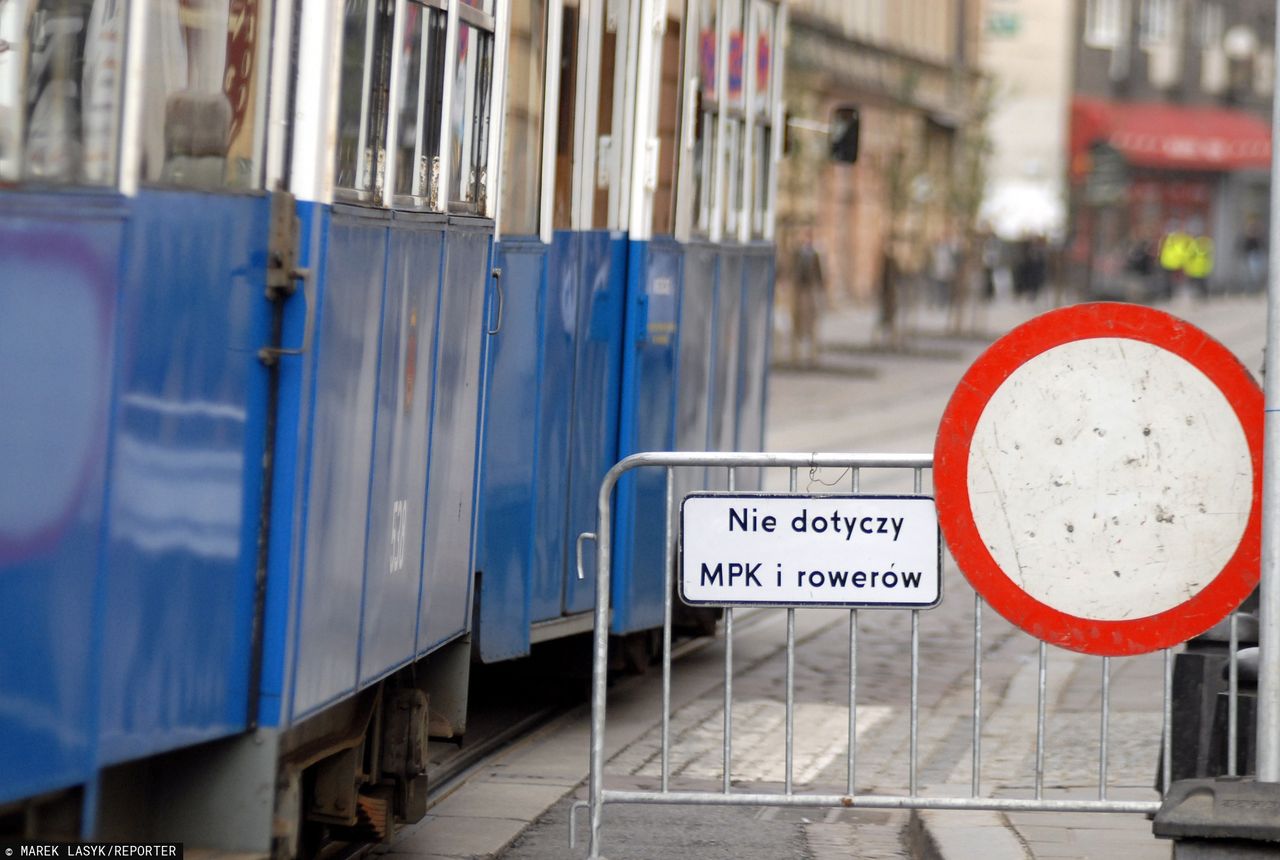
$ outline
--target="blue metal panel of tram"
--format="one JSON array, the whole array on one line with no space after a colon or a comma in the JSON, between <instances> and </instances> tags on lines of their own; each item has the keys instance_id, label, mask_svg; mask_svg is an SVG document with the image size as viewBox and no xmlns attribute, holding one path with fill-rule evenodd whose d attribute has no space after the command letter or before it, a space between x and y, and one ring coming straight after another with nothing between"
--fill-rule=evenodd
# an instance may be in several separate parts
<instances>
[{"instance_id":1,"label":"blue metal panel of tram","mask_svg":"<svg viewBox=\"0 0 1280 860\"><path fill-rule=\"evenodd\" d=\"M531 624L590 609L594 602L594 578L576 579L574 549L577 534L594 528L599 481L616 460L621 366L623 304L626 238L599 232L558 232L549 247L533 239L508 239L500 242L496 265L503 270L504 309L502 327L493 344L489 370L482 500L482 537L477 566L481 573L479 645L486 662L528 653Z\"/></svg>"},{"instance_id":2,"label":"blue metal panel of tram","mask_svg":"<svg viewBox=\"0 0 1280 860\"><path fill-rule=\"evenodd\" d=\"M91 772L95 729L89 718L93 697L90 679L96 677L95 586L102 564L103 501L109 443L108 423L111 364L118 333L119 252L124 222L123 207L67 198L30 197L7 194L0 225L0 347L0 416L0 472L11 491L0 494L0 576L4 577L6 599L0 602L0 629L5 630L0 669L0 803L84 781Z\"/></svg>"},{"instance_id":3,"label":"blue metal panel of tram","mask_svg":"<svg viewBox=\"0 0 1280 860\"><path fill-rule=\"evenodd\" d=\"M0 622L16 645L0 651L0 697L8 703L0 719L0 802L90 780L99 767L240 731L247 725L258 519L265 434L266 373L256 354L269 337L270 309L263 296L267 198L144 190L135 198L10 195L0 226L0 265L11 275L0 289L0 360L9 371L0 382L0 410L9 417L0 431L0 470L23 489L21 506L0 507L0 570L14 599L0 606Z\"/></svg>"},{"instance_id":4,"label":"blue metal panel of tram","mask_svg":"<svg viewBox=\"0 0 1280 860\"><path fill-rule=\"evenodd\" d=\"M356 688L365 538L369 505L369 488L386 242L386 223L378 219L348 216L335 212L329 227L327 257L317 291L314 383L308 473L303 571L295 660L292 716L295 720Z\"/></svg>"},{"instance_id":5,"label":"blue metal panel of tram","mask_svg":"<svg viewBox=\"0 0 1280 860\"><path fill-rule=\"evenodd\" d=\"M538 341L541 328L540 312L546 255L543 246L536 240L504 240L496 245L494 267L501 269L501 327L491 340L486 383L488 389L482 453L483 471L480 488L480 524L476 566L480 573L478 643L482 660L495 661L523 655L529 651L530 595L528 573L532 568L534 537L534 489L540 378Z\"/></svg>"},{"instance_id":6,"label":"blue metal panel of tram","mask_svg":"<svg viewBox=\"0 0 1280 860\"><path fill-rule=\"evenodd\" d=\"M443 233L411 222L391 227L382 327L369 524L365 564L359 681L362 686L411 660L416 653L427 491L428 448L435 373L435 350Z\"/></svg>"},{"instance_id":7,"label":"blue metal panel of tram","mask_svg":"<svg viewBox=\"0 0 1280 860\"><path fill-rule=\"evenodd\" d=\"M246 725L256 574L267 376L256 351L269 340L270 307L263 297L269 200L263 196L228 196L145 190L133 202L120 307L120 339L116 359L114 434L108 491L107 574L103 586L99 726L101 763L113 763L235 732Z\"/></svg>"},{"instance_id":8,"label":"blue metal panel of tram","mask_svg":"<svg viewBox=\"0 0 1280 860\"><path fill-rule=\"evenodd\" d=\"M437 329L437 350L428 488L423 583L417 651L421 655L466 631L470 618L474 560L474 536L482 366L485 333L484 318L489 280L492 232L489 222L452 218L445 240L444 276Z\"/></svg>"},{"instance_id":9,"label":"blue metal panel of tram","mask_svg":"<svg viewBox=\"0 0 1280 860\"><path fill-rule=\"evenodd\" d=\"M689 304L689 265L698 263L685 247L666 237L647 242L632 242L630 250L627 340L625 345L619 458L641 451L670 450L679 438L678 389L684 384L676 367L686 327L696 330L683 315ZM667 484L664 471L646 468L624 476L618 487L615 518L618 553L614 576L612 632L625 633L662 624L666 524L663 518ZM685 478L677 474L677 487ZM705 340L701 349L710 349Z\"/></svg>"},{"instance_id":10,"label":"blue metal panel of tram","mask_svg":"<svg viewBox=\"0 0 1280 860\"><path fill-rule=\"evenodd\" d=\"M628 245L624 237L600 231L575 234L578 284L576 353L570 434L568 495L564 535L567 574L564 578L564 613L584 612L595 606L595 552L584 551L584 579L577 579L574 553L577 534L596 529L598 494L603 477L617 460L622 366L626 254Z\"/></svg>"},{"instance_id":11,"label":"blue metal panel of tram","mask_svg":"<svg viewBox=\"0 0 1280 860\"><path fill-rule=\"evenodd\" d=\"M310 425L301 431L310 437L297 474L305 475L304 531L292 683L292 708L284 721L293 723L465 632L469 622L479 400L490 233L488 222L394 217L384 212L337 206L330 220L320 217L312 229L327 229L322 277L318 278ZM271 678L269 666L263 682L272 696L289 688L289 674ZM304 400L306 392L282 393L282 404ZM286 388L306 387L305 374L293 374ZM288 601L281 588L269 604L277 610ZM287 644L268 644L268 654L289 650ZM277 621L272 636L289 627ZM276 515L288 516L288 502Z\"/></svg>"}]
</instances>

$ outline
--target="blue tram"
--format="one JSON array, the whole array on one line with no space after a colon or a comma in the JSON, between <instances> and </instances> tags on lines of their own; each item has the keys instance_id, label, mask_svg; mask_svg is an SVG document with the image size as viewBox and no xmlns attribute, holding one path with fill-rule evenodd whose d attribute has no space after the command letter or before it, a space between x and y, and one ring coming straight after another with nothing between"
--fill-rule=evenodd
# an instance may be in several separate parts
<instances>
[{"instance_id":1,"label":"blue tram","mask_svg":"<svg viewBox=\"0 0 1280 860\"><path fill-rule=\"evenodd\" d=\"M0 0L0 643L0 835L177 838L191 845L292 856L305 852L309 825L375 832L379 820L423 814L426 738L464 733L469 665L525 655L534 643L588 630L594 578L574 575L574 536L593 527L595 493L608 466L636 449L760 447L772 295L784 8L769 0L353 0L299 4L261 0ZM661 623L661 523L633 522L629 511L665 486L642 482L624 486L613 630L623 636Z\"/></svg>"}]
</instances>

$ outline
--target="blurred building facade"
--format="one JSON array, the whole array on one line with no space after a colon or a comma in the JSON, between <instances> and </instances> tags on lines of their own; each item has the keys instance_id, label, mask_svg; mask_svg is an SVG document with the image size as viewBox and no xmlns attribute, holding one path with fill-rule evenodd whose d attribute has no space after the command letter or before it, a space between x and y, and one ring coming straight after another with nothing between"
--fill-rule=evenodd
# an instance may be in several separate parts
<instances>
[{"instance_id":1,"label":"blurred building facade","mask_svg":"<svg viewBox=\"0 0 1280 860\"><path fill-rule=\"evenodd\" d=\"M963 207L965 171L956 169L977 104L981 79L977 66L983 0L791 0L785 88L789 115L803 122L792 125L779 183L779 234L782 283L786 285L788 253L801 233L812 226L821 253L828 292L837 298L872 299L878 294L887 253L904 272L922 269L931 244L953 229L956 209ZM826 135L799 126L824 124L835 106L855 104L861 113L861 153L853 166L830 163Z\"/></svg>"},{"instance_id":2,"label":"blurred building facade","mask_svg":"<svg viewBox=\"0 0 1280 860\"><path fill-rule=\"evenodd\" d=\"M1012 241L1031 234L1059 238L1066 227L1067 125L1073 81L1073 46L1074 4L1060 0L987 0L983 13L981 65L991 82L988 133L992 146L982 215L1001 238Z\"/></svg>"},{"instance_id":3,"label":"blurred building facade","mask_svg":"<svg viewBox=\"0 0 1280 860\"><path fill-rule=\"evenodd\" d=\"M1074 11L1075 54L1068 154L1071 218L1068 254L1081 285L1093 296L1135 297L1135 276L1145 248L1145 265L1160 274L1160 242L1169 235L1181 234L1210 240L1214 249L1208 285L1224 289L1258 287L1256 245L1266 233L1270 139L1269 118L1275 74L1275 3L1271 0L1077 0Z\"/></svg>"}]
</instances>

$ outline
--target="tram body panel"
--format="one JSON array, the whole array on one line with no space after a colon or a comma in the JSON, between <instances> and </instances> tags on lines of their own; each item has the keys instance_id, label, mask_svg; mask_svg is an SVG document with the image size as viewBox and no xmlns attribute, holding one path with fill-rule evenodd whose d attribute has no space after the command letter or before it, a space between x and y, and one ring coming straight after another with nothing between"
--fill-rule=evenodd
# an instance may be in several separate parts
<instances>
[{"instance_id":1,"label":"tram body panel","mask_svg":"<svg viewBox=\"0 0 1280 860\"><path fill-rule=\"evenodd\" d=\"M356 688L366 528L368 516L373 439L373 413L377 383L380 323L383 300L387 230L383 220L348 216L335 212L329 223L326 261L316 289L313 384L310 446L307 452L304 555L294 672L292 714L294 721Z\"/></svg>"},{"instance_id":2,"label":"tram body panel","mask_svg":"<svg viewBox=\"0 0 1280 860\"><path fill-rule=\"evenodd\" d=\"M123 238L123 211L119 205L100 206L66 197L52 198L13 194L7 197L0 218L0 267L9 275L0 282L0 364L7 369L0 380L0 470L22 493L0 496L0 563L5 599L0 601L0 627L6 631L6 647L0 650L0 696L7 704L0 716L0 804L87 780L93 769L92 679L98 670L92 632L101 617L94 590L104 563L102 548L112 364L118 333L119 254Z\"/></svg>"},{"instance_id":3,"label":"tram body panel","mask_svg":"<svg viewBox=\"0 0 1280 860\"><path fill-rule=\"evenodd\" d=\"M263 652L258 719L261 726L283 726L291 721L298 658L300 617L304 586L310 464L316 369L320 361L318 319L324 304L322 289L329 254L331 207L301 200L296 204L299 221L299 264L311 272L311 291L283 304L282 344L292 345L306 344L308 330L312 330L310 348L298 354L281 356L278 398L278 420L274 441L272 494L269 500L271 521L263 629Z\"/></svg>"},{"instance_id":4,"label":"tram body panel","mask_svg":"<svg viewBox=\"0 0 1280 860\"><path fill-rule=\"evenodd\" d=\"M424 572L417 650L419 656L460 635L469 628L473 579L483 350L492 244L492 223L475 219L452 219L445 237L442 292L437 324L437 345L427 502Z\"/></svg>"},{"instance_id":5,"label":"tram body panel","mask_svg":"<svg viewBox=\"0 0 1280 860\"><path fill-rule=\"evenodd\" d=\"M534 496L534 561L530 576L530 620L534 623L558 618L564 610L568 558L566 516L569 500L570 452L575 386L575 362L578 338L578 311L582 281L578 258L579 234L558 231L549 246L541 314L537 381L539 398Z\"/></svg>"},{"instance_id":6,"label":"tram body panel","mask_svg":"<svg viewBox=\"0 0 1280 860\"><path fill-rule=\"evenodd\" d=\"M537 418L540 401L538 349L546 256L544 246L536 240L504 240L495 247L495 267L501 269L502 325L490 341L480 494L480 527L476 566L480 573L478 644L481 659L490 662L528 654L531 607L529 572L533 570Z\"/></svg>"},{"instance_id":7,"label":"tram body panel","mask_svg":"<svg viewBox=\"0 0 1280 860\"><path fill-rule=\"evenodd\" d=\"M132 202L120 313L122 335L117 356L111 468L108 490L108 555L101 610L109 627L102 635L99 723L101 763L114 763L233 733L247 726L268 379L256 351L270 339L270 307L263 294L270 200L263 196L232 196L145 190Z\"/></svg>"},{"instance_id":8,"label":"tram body panel","mask_svg":"<svg viewBox=\"0 0 1280 860\"><path fill-rule=\"evenodd\" d=\"M688 298L690 255L687 248L666 237L650 242L630 242L629 289L619 459L636 452L670 450L679 443L678 413L686 319L682 318ZM666 525L661 514L666 504L667 480L664 469L640 469L623 476L617 492L615 516L618 553L614 582L612 633L621 634L653 627L662 624ZM677 473L677 489L687 479Z\"/></svg>"},{"instance_id":9,"label":"tram body panel","mask_svg":"<svg viewBox=\"0 0 1280 860\"><path fill-rule=\"evenodd\" d=\"M362 686L411 660L416 655L416 639L423 570L422 564L431 408L434 391L434 366L443 236L442 230L424 230L412 223L391 227L383 315L368 538L366 551L359 681Z\"/></svg>"},{"instance_id":10,"label":"tram body panel","mask_svg":"<svg viewBox=\"0 0 1280 860\"><path fill-rule=\"evenodd\" d=\"M595 607L595 554L592 547L583 547L583 579L576 578L576 535L596 530L599 489L606 473L618 459L618 434L620 415L626 272L627 241L621 236L602 231L577 233L578 270L577 333L569 457L570 461L565 552L568 572L564 580L564 613L583 612Z\"/></svg>"},{"instance_id":11,"label":"tram body panel","mask_svg":"<svg viewBox=\"0 0 1280 860\"><path fill-rule=\"evenodd\" d=\"M739 377L743 343L741 335L744 273L746 269L744 256L739 247L723 249L718 258L719 268L714 306L714 345L713 370L710 376L708 412L710 416L706 449L716 451L735 451L737 430ZM716 470L723 475L724 470Z\"/></svg>"}]
</instances>

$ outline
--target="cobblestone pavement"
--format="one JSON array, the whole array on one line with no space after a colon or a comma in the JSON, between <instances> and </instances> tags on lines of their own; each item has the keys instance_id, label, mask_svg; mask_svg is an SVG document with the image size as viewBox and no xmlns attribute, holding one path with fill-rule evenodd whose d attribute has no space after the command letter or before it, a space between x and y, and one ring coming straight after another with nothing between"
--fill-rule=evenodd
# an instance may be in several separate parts
<instances>
[{"instance_id":1,"label":"cobblestone pavement","mask_svg":"<svg viewBox=\"0 0 1280 860\"><path fill-rule=\"evenodd\" d=\"M921 856L956 858L1094 857L1133 860L1169 856L1168 844L1155 840L1142 816L1108 814L1062 815L929 811L916 818L904 811L644 806L608 806L604 816L603 849L608 858L895 858ZM774 373L767 440L770 450L931 451L938 418L959 377L991 337L920 336L913 351L889 355L863 347L871 341L869 312L851 311L827 315L823 336L830 346L818 370ZM941 606L920 614L918 782L929 796L968 796L972 786L974 595L948 558ZM856 792L906 794L910 740L910 613L899 609L858 612ZM848 775L849 611L805 610L797 612L795 768L796 792L843 793ZM981 794L1029 797L1035 790L1038 645L984 606L982 615ZM734 643L732 791L782 791L785 611L739 613ZM1049 648L1043 792L1049 797L1099 796L1101 660ZM723 769L723 640L677 662L673 675L671 788L718 792ZM1111 660L1111 714L1108 722L1107 791L1111 797L1153 798L1161 719L1161 656ZM657 670L611 689L606 782L610 787L655 789L660 785L660 679ZM1241 298L1171 308L1223 340L1251 368L1260 368L1262 300ZM569 804L587 795L580 784L510 842L500 856L512 860L585 856L586 816L580 814L577 850L566 848ZM580 718L565 741L524 754L563 774L569 792L585 751L585 726ZM1041 310L1010 302L987 310L985 326L992 336ZM880 470L862 475L864 492L909 491L911 476ZM849 474L800 472L800 490L849 487ZM484 779L539 781L541 771L523 764L498 764ZM768 488L786 489L786 472L771 477ZM491 856L461 848L434 856Z\"/></svg>"}]
</instances>

